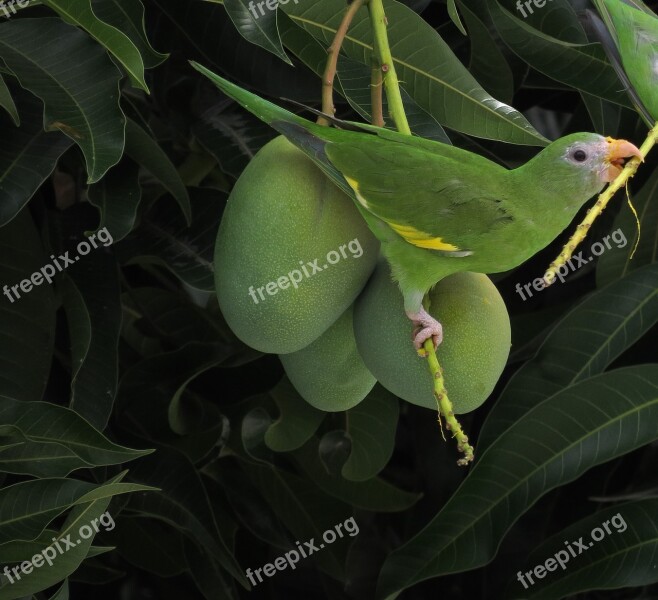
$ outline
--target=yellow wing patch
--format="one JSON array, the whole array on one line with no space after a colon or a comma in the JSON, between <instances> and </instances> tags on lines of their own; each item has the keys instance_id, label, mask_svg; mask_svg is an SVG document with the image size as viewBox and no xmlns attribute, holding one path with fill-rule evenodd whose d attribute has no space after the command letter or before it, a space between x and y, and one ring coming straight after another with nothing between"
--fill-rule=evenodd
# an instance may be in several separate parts
<instances>
[{"instance_id":1,"label":"yellow wing patch","mask_svg":"<svg viewBox=\"0 0 658 600\"><path fill-rule=\"evenodd\" d=\"M397 224L387 221L388 225L408 242L418 247L428 249L452 252L460 251L459 247L443 241L441 237L434 237L411 226ZM359 188L359 182L353 178L344 175L346 181L354 191L357 199L364 208L368 209L368 204L365 198L361 194Z\"/></svg>"},{"instance_id":2,"label":"yellow wing patch","mask_svg":"<svg viewBox=\"0 0 658 600\"><path fill-rule=\"evenodd\" d=\"M388 221L388 225L408 242L418 247L422 248L445 251L459 251L460 248L452 244L445 242L439 237L434 237L411 226L396 224Z\"/></svg>"},{"instance_id":3,"label":"yellow wing patch","mask_svg":"<svg viewBox=\"0 0 658 600\"><path fill-rule=\"evenodd\" d=\"M368 204L364 197L360 194L359 187L359 183L355 179L345 176L344 176L347 182L354 191L356 197L359 202L364 208L368 208Z\"/></svg>"}]
</instances>

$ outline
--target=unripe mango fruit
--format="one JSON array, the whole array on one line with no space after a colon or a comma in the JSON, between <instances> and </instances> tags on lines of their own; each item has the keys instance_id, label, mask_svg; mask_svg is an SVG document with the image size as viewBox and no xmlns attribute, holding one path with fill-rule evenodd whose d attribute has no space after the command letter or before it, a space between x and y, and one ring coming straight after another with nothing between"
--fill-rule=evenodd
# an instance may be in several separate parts
<instances>
[{"instance_id":1,"label":"unripe mango fruit","mask_svg":"<svg viewBox=\"0 0 658 600\"><path fill-rule=\"evenodd\" d=\"M437 357L443 370L446 388L456 414L469 412L479 407L490 395L506 364L511 344L511 331L509 317L505 304L497 289L486 275L471 273L456 273L440 281L430 293L430 314L443 324L443 341L437 350ZM404 311L402 296L397 285L391 279L389 266L382 261L378 265L366 287L356 302L354 314L354 327L358 350L368 368L382 385L397 396L419 406L436 409L431 376L425 359L419 357L412 343L412 326Z\"/></svg>"},{"instance_id":2,"label":"unripe mango fruit","mask_svg":"<svg viewBox=\"0 0 658 600\"><path fill-rule=\"evenodd\" d=\"M263 352L280 354L294 352L307 346L327 330L352 303L365 284L376 263L379 245L349 197L341 191L300 151L281 136L263 146L246 168L231 193L219 228L215 250L215 282L220 307L228 324L236 335L248 345Z\"/></svg>"},{"instance_id":3,"label":"unripe mango fruit","mask_svg":"<svg viewBox=\"0 0 658 600\"><path fill-rule=\"evenodd\" d=\"M357 350L353 327L353 308L351 305L332 326L305 349L279 356L290 381L298 392L306 401L317 409L330 412L347 410L355 406L365 398L374 386L377 381L367 368Z\"/></svg>"}]
</instances>

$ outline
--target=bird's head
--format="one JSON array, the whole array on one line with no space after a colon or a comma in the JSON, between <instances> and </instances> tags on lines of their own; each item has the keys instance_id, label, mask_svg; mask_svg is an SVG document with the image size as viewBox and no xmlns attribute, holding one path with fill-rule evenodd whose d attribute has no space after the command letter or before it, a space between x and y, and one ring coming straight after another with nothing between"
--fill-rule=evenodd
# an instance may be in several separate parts
<instances>
[{"instance_id":1,"label":"bird's head","mask_svg":"<svg viewBox=\"0 0 658 600\"><path fill-rule=\"evenodd\" d=\"M535 159L539 159L543 172L540 178L548 188L562 189L561 193L571 196L571 203L581 205L591 197L601 191L605 184L611 182L621 173L626 159L635 156L642 158L640 150L633 144L625 140L619 140L593 133L576 133L558 139L545 148Z\"/></svg>"}]
</instances>

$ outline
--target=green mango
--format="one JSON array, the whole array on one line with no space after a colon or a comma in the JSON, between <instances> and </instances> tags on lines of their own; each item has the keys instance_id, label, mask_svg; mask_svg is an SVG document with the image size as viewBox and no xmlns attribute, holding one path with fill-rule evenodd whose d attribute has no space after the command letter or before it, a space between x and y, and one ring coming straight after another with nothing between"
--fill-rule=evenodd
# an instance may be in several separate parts
<instances>
[{"instance_id":1,"label":"green mango","mask_svg":"<svg viewBox=\"0 0 658 600\"><path fill-rule=\"evenodd\" d=\"M281 354L294 352L307 346L327 330L353 302L365 284L377 261L379 245L350 198L335 186L310 159L281 136L267 144L258 152L241 175L230 195L218 232L215 250L215 284L220 307L228 324L236 335L248 345L263 352Z\"/></svg>"},{"instance_id":2,"label":"green mango","mask_svg":"<svg viewBox=\"0 0 658 600\"><path fill-rule=\"evenodd\" d=\"M347 410L359 404L373 388L376 382L375 378L367 368L357 350L353 327L353 308L351 305L334 324L316 340L303 350L279 356L289 379L302 397L315 408L330 412Z\"/></svg>"},{"instance_id":3,"label":"green mango","mask_svg":"<svg viewBox=\"0 0 658 600\"><path fill-rule=\"evenodd\" d=\"M504 302L497 289L486 275L471 273L458 273L441 280L430 293L431 304L429 312L443 324L444 340L437 350L437 357L443 369L446 387L456 415L466 413L479 407L490 395L506 364L511 344L511 332L509 316ZM381 261L355 305L354 326L357 348L368 368L382 385L397 396L419 406L436 409L431 376L425 359L419 357L412 343L412 326L404 311L402 294L391 278L388 265Z\"/></svg>"}]
</instances>

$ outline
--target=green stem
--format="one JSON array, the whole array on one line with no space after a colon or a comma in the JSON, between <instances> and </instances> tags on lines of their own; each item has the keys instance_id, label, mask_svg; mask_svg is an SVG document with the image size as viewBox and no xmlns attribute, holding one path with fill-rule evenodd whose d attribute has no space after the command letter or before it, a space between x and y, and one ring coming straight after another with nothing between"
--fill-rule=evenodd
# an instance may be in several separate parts
<instances>
[{"instance_id":1,"label":"green stem","mask_svg":"<svg viewBox=\"0 0 658 600\"><path fill-rule=\"evenodd\" d=\"M387 33L387 22L383 7L382 0L369 0L368 6L370 12L374 38L375 48L380 61L380 67L383 74L388 104L389 113L399 132L411 135L411 131L405 113L399 84L389 44Z\"/></svg>"},{"instance_id":2,"label":"green stem","mask_svg":"<svg viewBox=\"0 0 658 600\"><path fill-rule=\"evenodd\" d=\"M383 7L382 0L369 0L368 5L370 13L374 36L374 48L380 63L380 67L383 74L388 103L389 113L399 132L411 135L411 131L405 113L401 95L399 83L390 49L387 33L387 22ZM465 466L474 460L474 451L454 414L453 406L448 396L442 370L437 358L432 339L428 339L425 343L419 355L427 358L430 372L433 382L433 391L437 404L439 416L439 422L441 426L441 414L445 417L446 427L457 441L458 450L465 455L456 462L461 466Z\"/></svg>"}]
</instances>

